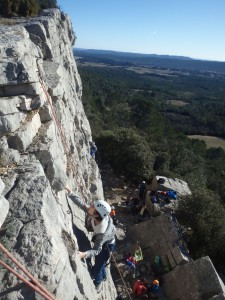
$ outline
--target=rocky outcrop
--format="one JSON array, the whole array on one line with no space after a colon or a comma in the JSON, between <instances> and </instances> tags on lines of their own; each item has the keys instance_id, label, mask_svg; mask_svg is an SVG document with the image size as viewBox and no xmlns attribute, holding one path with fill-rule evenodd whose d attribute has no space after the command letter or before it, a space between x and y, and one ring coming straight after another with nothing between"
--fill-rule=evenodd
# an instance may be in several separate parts
<instances>
[{"instance_id":1,"label":"rocky outcrop","mask_svg":"<svg viewBox=\"0 0 225 300\"><path fill-rule=\"evenodd\" d=\"M173 270L177 265L181 265L186 263L190 261L189 253L183 241L181 231L180 233L179 225L173 213L169 216L163 213L163 215L141 223L134 226L132 230L132 236L139 240L145 250L145 254L150 257L160 256L163 264L163 267L167 270Z\"/></svg>"},{"instance_id":2,"label":"rocky outcrop","mask_svg":"<svg viewBox=\"0 0 225 300\"><path fill-rule=\"evenodd\" d=\"M167 298L172 300L180 299L178 300L219 299L225 299L225 286L214 267L209 257L204 257L194 261L190 257L188 250L184 242L181 229L174 215L175 214L167 215L165 214L148 221L137 224L130 230L130 234L134 240L139 240L142 247L144 256L149 258L149 261L156 261L156 256L159 263L157 272L158 272L164 293Z\"/></svg>"},{"instance_id":3,"label":"rocky outcrop","mask_svg":"<svg viewBox=\"0 0 225 300\"><path fill-rule=\"evenodd\" d=\"M182 266L178 266L171 272L163 276L164 289L169 299L191 300L206 299L210 300L215 299L225 299L225 287L223 283L217 273L209 257L204 257L189 263Z\"/></svg>"},{"instance_id":4,"label":"rocky outcrop","mask_svg":"<svg viewBox=\"0 0 225 300\"><path fill-rule=\"evenodd\" d=\"M99 299L86 265L76 257L76 251L78 247L83 250L90 245L90 238L84 226L84 214L67 197L64 191L64 187L67 182L72 188L76 189L85 202L92 198L103 197L102 183L96 163L90 156L89 142L92 138L89 124L84 112L81 100L82 92L81 82L71 48L75 40L75 36L68 16L56 9L45 10L40 17L23 20L16 19L14 25L0 25L0 55L1 59L0 74L0 169L1 173L0 188L0 209L1 243L52 293L59 299L73 300L78 299ZM23 284L13 275L2 268L0 272L0 297L5 300L22 299L41 299L39 295ZM110 274L103 288L101 299L115 299L116 293ZM6 256L1 252L1 259L6 262Z\"/></svg>"},{"instance_id":5,"label":"rocky outcrop","mask_svg":"<svg viewBox=\"0 0 225 300\"><path fill-rule=\"evenodd\" d=\"M169 191L176 191L178 197L181 196L191 195L191 192L187 183L187 182L184 181L178 178L170 178L163 176L156 176L152 181L150 188L150 190Z\"/></svg>"}]
</instances>

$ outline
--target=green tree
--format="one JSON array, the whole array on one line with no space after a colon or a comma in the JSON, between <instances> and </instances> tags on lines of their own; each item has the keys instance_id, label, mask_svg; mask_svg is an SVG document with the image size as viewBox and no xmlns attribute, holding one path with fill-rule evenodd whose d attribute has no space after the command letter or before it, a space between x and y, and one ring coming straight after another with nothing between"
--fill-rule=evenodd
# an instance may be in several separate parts
<instances>
[{"instance_id":1,"label":"green tree","mask_svg":"<svg viewBox=\"0 0 225 300\"><path fill-rule=\"evenodd\" d=\"M11 9L12 7L12 12L17 15L18 14L21 1L22 0L17 0L13 1L12 5Z\"/></svg>"},{"instance_id":2,"label":"green tree","mask_svg":"<svg viewBox=\"0 0 225 300\"><path fill-rule=\"evenodd\" d=\"M7 17L11 16L12 12L12 5L13 1L11 0L1 0L0 3L0 13L2 16L6 16Z\"/></svg>"},{"instance_id":3,"label":"green tree","mask_svg":"<svg viewBox=\"0 0 225 300\"><path fill-rule=\"evenodd\" d=\"M41 9L53 8L57 8L58 7L57 4L57 0L39 0L39 2Z\"/></svg>"},{"instance_id":4,"label":"green tree","mask_svg":"<svg viewBox=\"0 0 225 300\"><path fill-rule=\"evenodd\" d=\"M177 213L178 218L181 224L192 228L192 235L188 245L189 248L194 257L197 258L208 255L210 257L217 268L218 269L225 271L225 254L224 250L225 244L225 217L224 219L225 209L221 203L218 195L209 190L203 189L199 189L193 193L193 195L186 197L179 202L179 209Z\"/></svg>"},{"instance_id":5,"label":"green tree","mask_svg":"<svg viewBox=\"0 0 225 300\"><path fill-rule=\"evenodd\" d=\"M0 0L0 13L1 15L6 17L17 16L22 16L26 17L31 16L35 16L39 13L40 9L53 8L57 8L57 1L55 0Z\"/></svg>"},{"instance_id":6,"label":"green tree","mask_svg":"<svg viewBox=\"0 0 225 300\"><path fill-rule=\"evenodd\" d=\"M33 16L37 15L40 9L39 1L37 0L21 0L19 8L19 14L25 17L32 16Z\"/></svg>"},{"instance_id":7,"label":"green tree","mask_svg":"<svg viewBox=\"0 0 225 300\"><path fill-rule=\"evenodd\" d=\"M188 182L189 185L192 191L201 187L205 187L207 183L205 162L204 158L199 155L196 155L191 147L191 143L185 138L175 141L171 145L171 157L170 170L174 173L176 177L180 177Z\"/></svg>"},{"instance_id":8,"label":"green tree","mask_svg":"<svg viewBox=\"0 0 225 300\"><path fill-rule=\"evenodd\" d=\"M206 160L207 174L206 172L207 178L207 185L211 190L215 191L219 194L225 204L225 187L224 183L225 179L225 151L221 148L209 148L206 153Z\"/></svg>"},{"instance_id":9,"label":"green tree","mask_svg":"<svg viewBox=\"0 0 225 300\"><path fill-rule=\"evenodd\" d=\"M148 178L152 176L153 170L154 156L147 142L138 134L134 130L130 129L126 129L122 128L115 131L105 131L100 135L96 138L96 142L104 160L112 164L113 168L119 173L121 173L134 180L138 181L142 178Z\"/></svg>"}]
</instances>

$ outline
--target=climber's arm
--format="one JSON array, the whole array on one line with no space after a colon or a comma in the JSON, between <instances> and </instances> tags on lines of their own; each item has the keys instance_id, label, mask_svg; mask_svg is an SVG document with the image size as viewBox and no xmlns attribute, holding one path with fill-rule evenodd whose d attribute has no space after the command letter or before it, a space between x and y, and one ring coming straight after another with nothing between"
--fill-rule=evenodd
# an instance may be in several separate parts
<instances>
[{"instance_id":1,"label":"climber's arm","mask_svg":"<svg viewBox=\"0 0 225 300\"><path fill-rule=\"evenodd\" d=\"M94 245L92 249L85 252L78 251L77 253L80 259L93 257L97 255L101 252L103 244L103 237L102 239L103 235L102 234L98 234L100 235L97 235L95 240Z\"/></svg>"},{"instance_id":2,"label":"climber's arm","mask_svg":"<svg viewBox=\"0 0 225 300\"><path fill-rule=\"evenodd\" d=\"M72 191L68 185L66 185L65 188L68 192L68 197L79 207L84 211L86 212L88 207L75 192Z\"/></svg>"},{"instance_id":3,"label":"climber's arm","mask_svg":"<svg viewBox=\"0 0 225 300\"><path fill-rule=\"evenodd\" d=\"M85 258L87 258L96 256L101 252L104 241L105 242L104 238L104 234L97 234L95 237L94 241L94 245L92 249L85 252Z\"/></svg>"}]
</instances>

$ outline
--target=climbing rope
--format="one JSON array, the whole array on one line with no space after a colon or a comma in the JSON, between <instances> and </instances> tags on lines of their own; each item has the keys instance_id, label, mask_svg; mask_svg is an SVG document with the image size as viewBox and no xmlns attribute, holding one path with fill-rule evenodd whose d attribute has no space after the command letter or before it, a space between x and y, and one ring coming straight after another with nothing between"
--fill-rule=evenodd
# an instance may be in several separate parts
<instances>
[{"instance_id":1,"label":"climbing rope","mask_svg":"<svg viewBox=\"0 0 225 300\"><path fill-rule=\"evenodd\" d=\"M56 299L55 296L48 292L45 287L38 282L29 272L25 267L23 267L21 263L9 253L9 252L0 242L0 249L8 258L12 260L12 262L16 264L21 271L31 280L31 282L26 279L12 268L1 260L0 259L0 264L9 271L16 276L21 280L27 285L30 287L45 298L47 300L54 300Z\"/></svg>"},{"instance_id":2,"label":"climbing rope","mask_svg":"<svg viewBox=\"0 0 225 300\"><path fill-rule=\"evenodd\" d=\"M70 148L68 144L66 136L57 118L54 107L53 108L52 102L48 93L47 89L46 89L43 81L40 75L40 68L38 63L38 59L36 60L38 71L38 75L40 82L42 88L46 97L48 103L51 109L54 121L62 142L67 159L69 163L69 170L72 170L74 178L77 174L78 175L82 182L82 187L76 180L77 185L80 189L81 191L86 193L87 199L90 203L90 193L87 189L85 185L85 183L82 176L79 176L78 169L76 173L75 167L75 163L72 158L72 156L70 152ZM84 200L82 196L83 202Z\"/></svg>"},{"instance_id":3,"label":"climbing rope","mask_svg":"<svg viewBox=\"0 0 225 300\"><path fill-rule=\"evenodd\" d=\"M79 174L75 172L75 164L74 164L70 154L70 148L68 145L66 137L63 130L60 125L57 118L55 111L48 93L46 89L43 81L40 75L39 65L38 64L38 60L37 62L38 74L40 81L41 86L45 94L50 107L52 112L53 118L59 133L67 158L70 163L70 167L72 167L73 175ZM113 259L122 281L129 299L132 300L129 291L121 273L118 266L114 256L112 253L112 257ZM85 184L86 183L82 182L83 184L82 188L84 187L85 191L86 189L86 194L89 201L90 201L89 196L90 198L90 195L85 186ZM82 176L79 177L83 180ZM79 185L77 186L81 188L81 186Z\"/></svg>"},{"instance_id":4,"label":"climbing rope","mask_svg":"<svg viewBox=\"0 0 225 300\"><path fill-rule=\"evenodd\" d=\"M119 268L115 258L112 252L111 255L113 259L115 265L117 269L119 274L124 286L129 299L132 300L132 299L127 286L125 281L124 280ZM109 251L109 248L108 249Z\"/></svg>"}]
</instances>

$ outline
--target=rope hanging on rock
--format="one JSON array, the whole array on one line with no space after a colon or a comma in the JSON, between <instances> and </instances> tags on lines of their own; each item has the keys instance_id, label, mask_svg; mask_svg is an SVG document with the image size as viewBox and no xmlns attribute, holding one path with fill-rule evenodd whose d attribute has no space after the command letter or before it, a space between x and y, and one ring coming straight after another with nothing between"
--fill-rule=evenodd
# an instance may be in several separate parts
<instances>
[{"instance_id":1,"label":"rope hanging on rock","mask_svg":"<svg viewBox=\"0 0 225 300\"><path fill-rule=\"evenodd\" d=\"M38 59L36 60L37 64L38 71L38 75L40 82L41 86L46 96L47 101L51 109L54 121L58 131L61 138L61 139L67 159L69 163L69 170L72 170L74 178L75 176L79 176L82 180L82 187L76 180L77 185L83 193L84 192L85 192L88 200L90 203L90 193L87 189L84 182L83 177L78 175L80 175L76 169L75 171L75 164L72 158L72 156L70 152L70 148L65 134L58 120L51 100L47 90L45 87L44 83L40 75L40 68L38 63Z\"/></svg>"},{"instance_id":2,"label":"rope hanging on rock","mask_svg":"<svg viewBox=\"0 0 225 300\"><path fill-rule=\"evenodd\" d=\"M118 265L114 256L112 252L111 255L115 264L117 269L122 281L124 286L129 299L132 300L132 299L126 284L120 271Z\"/></svg>"},{"instance_id":3,"label":"rope hanging on rock","mask_svg":"<svg viewBox=\"0 0 225 300\"><path fill-rule=\"evenodd\" d=\"M55 296L48 292L45 287L38 282L29 272L17 259L13 257L7 249L0 243L0 249L8 258L12 260L12 262L16 264L21 271L31 280L31 282L26 279L20 274L8 265L1 260L0 259L0 264L10 272L16 276L21 280L27 285L30 287L45 298L47 300L54 300L56 299Z\"/></svg>"}]
</instances>

